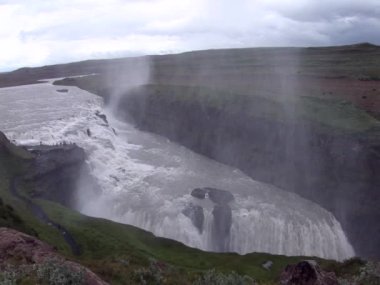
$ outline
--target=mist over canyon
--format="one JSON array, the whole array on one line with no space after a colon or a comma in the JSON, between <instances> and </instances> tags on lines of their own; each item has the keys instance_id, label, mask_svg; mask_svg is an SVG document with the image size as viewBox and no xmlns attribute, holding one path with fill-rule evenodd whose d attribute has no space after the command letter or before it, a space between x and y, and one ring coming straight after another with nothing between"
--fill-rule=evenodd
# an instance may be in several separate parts
<instances>
[{"instance_id":1,"label":"mist over canyon","mask_svg":"<svg viewBox=\"0 0 380 285\"><path fill-rule=\"evenodd\" d=\"M368 43L350 46L319 48L275 48L212 50L180 54L82 62L36 68L24 68L0 75L0 129L9 140L36 156L23 180L34 185L24 198L17 193L17 180L11 188L15 196L27 202L43 220L73 239L69 244L79 256L86 246L75 240L76 235L70 228L69 217L54 222L48 217L55 212L34 203L35 199L49 200L91 217L101 218L147 230L157 236L179 241L190 247L212 252L234 252L243 255L255 252L291 256L307 256L341 261L356 256L373 259L379 259L379 239L380 133L380 93L379 47Z\"/></svg>"}]
</instances>

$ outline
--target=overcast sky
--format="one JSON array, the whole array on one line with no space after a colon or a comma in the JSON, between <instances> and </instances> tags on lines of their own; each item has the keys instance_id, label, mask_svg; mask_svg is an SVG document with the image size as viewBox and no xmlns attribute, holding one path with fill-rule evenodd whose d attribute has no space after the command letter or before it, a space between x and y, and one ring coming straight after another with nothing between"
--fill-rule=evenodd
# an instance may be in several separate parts
<instances>
[{"instance_id":1,"label":"overcast sky","mask_svg":"<svg viewBox=\"0 0 380 285\"><path fill-rule=\"evenodd\" d=\"M193 50L215 48L273 46L313 46L347 44L362 42L371 42L380 45L380 0L69 0L56 0L52 1L42 0L0 0L0 71L8 70L24 66L35 66L94 58L103 58L152 54L172 53Z\"/></svg>"}]
</instances>

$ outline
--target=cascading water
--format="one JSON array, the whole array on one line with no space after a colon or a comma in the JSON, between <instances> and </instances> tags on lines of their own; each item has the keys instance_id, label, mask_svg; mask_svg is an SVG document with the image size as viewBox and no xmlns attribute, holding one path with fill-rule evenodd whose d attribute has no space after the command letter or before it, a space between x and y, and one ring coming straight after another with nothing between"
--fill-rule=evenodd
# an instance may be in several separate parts
<instances>
[{"instance_id":1,"label":"cascading water","mask_svg":"<svg viewBox=\"0 0 380 285\"><path fill-rule=\"evenodd\" d=\"M103 196L92 197L79 187L76 207L83 213L137 226L153 232L154 234L178 240L190 246L206 250L246 253L255 251L279 254L316 256L341 260L353 256L354 252L339 223L332 214L315 204L296 195L253 180L237 170L201 156L164 138L139 131L131 125L117 120L107 110L103 110L101 98L74 87L67 87L68 93L57 93L55 87L48 83L43 84L0 89L0 128L12 139L21 144L53 144L64 141L74 142L85 149L88 156L88 164L103 190ZM194 188L210 187L226 190L233 194L234 199L219 206L209 198L199 199L190 194ZM224 235L215 231L217 220L230 215L231 223ZM201 208L201 228L194 219ZM98 112L107 114L107 122Z\"/></svg>"}]
</instances>

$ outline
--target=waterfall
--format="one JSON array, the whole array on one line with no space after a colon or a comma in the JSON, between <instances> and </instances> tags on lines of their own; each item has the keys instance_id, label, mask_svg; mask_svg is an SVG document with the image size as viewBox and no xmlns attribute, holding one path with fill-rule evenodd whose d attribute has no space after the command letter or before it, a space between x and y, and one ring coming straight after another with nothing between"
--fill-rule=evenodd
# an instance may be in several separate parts
<instances>
[{"instance_id":1,"label":"waterfall","mask_svg":"<svg viewBox=\"0 0 380 285\"><path fill-rule=\"evenodd\" d=\"M119 121L104 109L101 100L89 93L74 87L67 87L70 91L66 94L56 92L54 85L44 84L0 89L0 128L12 139L19 143L38 144L42 142L46 144L53 144L64 140L73 142L84 148L88 156L88 164L103 191L102 195L94 197L79 187L76 208L86 214L133 225L151 231L156 235L181 241L187 245L210 251L231 251L243 254L251 252L266 252L275 254L315 256L340 260L353 256L354 252L339 223L331 213L312 202L272 186L253 180L238 170L211 160L193 152L164 138L137 130L130 124ZM202 187L212 187L230 192L235 198L224 208L231 213L231 224L224 236L216 236L215 232L216 216L215 212L216 205L208 199L201 200L191 195L191 190ZM200 230L185 211L190 206L203 210L202 230ZM106 114L107 122L103 118L100 114Z\"/></svg>"}]
</instances>

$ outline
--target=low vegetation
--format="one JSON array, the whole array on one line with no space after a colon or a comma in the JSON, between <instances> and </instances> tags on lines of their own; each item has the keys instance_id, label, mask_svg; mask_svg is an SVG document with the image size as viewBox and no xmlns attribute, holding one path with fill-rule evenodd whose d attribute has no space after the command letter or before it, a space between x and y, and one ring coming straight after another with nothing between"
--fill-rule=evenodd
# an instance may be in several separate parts
<instances>
[{"instance_id":1,"label":"low vegetation","mask_svg":"<svg viewBox=\"0 0 380 285\"><path fill-rule=\"evenodd\" d=\"M53 221L57 221L69 231L81 247L82 251L81 255L76 256L71 253L67 244L58 231L35 218L24 203L13 196L10 191L9 182L16 175L22 175L28 165L28 161L0 149L0 192L1 202L0 207L1 215L0 220L1 226L7 226L35 236L56 247L61 254L88 267L105 280L113 284L180 284L223 284L255 284L250 281L265 284L275 283L284 267L290 263L296 263L306 257L290 257L260 253L253 253L242 256L234 253L213 253L187 247L180 243L172 240L156 237L152 233L127 225L117 223L102 219L88 217L52 202L41 200L36 201L46 212ZM67 269L56 267L52 264L43 264L37 268L21 267L21 271L11 267L4 271L0 277L4 280L15 278L19 280L24 280L22 284L32 284L42 276L39 275L43 270L45 278L68 278ZM339 272L341 265L336 262L316 258L323 267L330 267ZM273 261L273 267L269 270L262 267L262 264L269 260ZM22 184L20 191L26 191L32 184ZM47 284L62 284L51 281Z\"/></svg>"}]
</instances>

